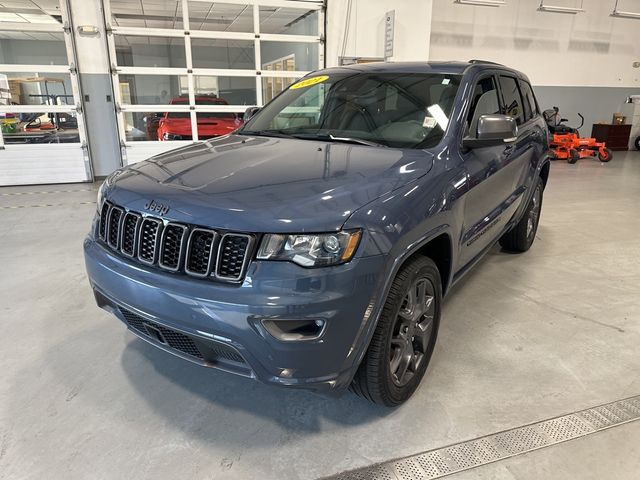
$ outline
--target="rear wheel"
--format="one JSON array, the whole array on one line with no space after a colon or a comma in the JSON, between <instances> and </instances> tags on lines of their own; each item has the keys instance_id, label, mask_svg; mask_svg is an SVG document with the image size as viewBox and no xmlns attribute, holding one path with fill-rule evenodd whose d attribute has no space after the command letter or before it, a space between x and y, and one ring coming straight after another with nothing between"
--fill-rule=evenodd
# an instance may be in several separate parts
<instances>
[{"instance_id":1,"label":"rear wheel","mask_svg":"<svg viewBox=\"0 0 640 480\"><path fill-rule=\"evenodd\" d=\"M367 352L354 378L351 388L355 393L373 402L388 406L397 406L404 402L414 393L425 373L435 346L439 322L442 297L441 281L439 272L433 260L423 256L416 256L403 266L394 280Z\"/></svg>"},{"instance_id":2,"label":"rear wheel","mask_svg":"<svg viewBox=\"0 0 640 480\"><path fill-rule=\"evenodd\" d=\"M570 149L569 153L568 162L568 163L573 164L574 164L579 160L580 156L579 152L575 149Z\"/></svg>"},{"instance_id":3,"label":"rear wheel","mask_svg":"<svg viewBox=\"0 0 640 480\"><path fill-rule=\"evenodd\" d=\"M516 252L525 252L530 248L535 238L539 222L543 197L544 185L542 179L538 176L535 188L534 193L521 220L510 230L501 237L499 241L500 245L506 250Z\"/></svg>"},{"instance_id":4,"label":"rear wheel","mask_svg":"<svg viewBox=\"0 0 640 480\"><path fill-rule=\"evenodd\" d=\"M613 155L613 152L608 148L604 148L604 152L600 151L598 153L598 159L602 162L608 162L612 159Z\"/></svg>"}]
</instances>

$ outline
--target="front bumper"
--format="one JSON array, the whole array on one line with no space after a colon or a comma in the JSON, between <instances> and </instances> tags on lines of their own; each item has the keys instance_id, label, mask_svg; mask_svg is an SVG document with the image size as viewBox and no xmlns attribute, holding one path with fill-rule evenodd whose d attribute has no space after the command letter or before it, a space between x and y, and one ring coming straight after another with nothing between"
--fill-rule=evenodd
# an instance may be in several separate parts
<instances>
[{"instance_id":1,"label":"front bumper","mask_svg":"<svg viewBox=\"0 0 640 480\"><path fill-rule=\"evenodd\" d=\"M99 306L113 313L128 326L131 331L148 342L191 361L257 379L266 383L325 391L339 392L348 386L357 368L356 357L362 346L355 344L366 312L375 299L384 260L383 256L356 258L347 264L327 268L306 269L287 262L252 262L242 285L231 285L170 273L129 261L97 242L90 236L84 242L85 261L89 279ZM311 341L284 342L272 337L259 322L264 318L282 320L322 319L326 322L322 337ZM190 354L194 344L201 355Z\"/></svg>"}]
</instances>

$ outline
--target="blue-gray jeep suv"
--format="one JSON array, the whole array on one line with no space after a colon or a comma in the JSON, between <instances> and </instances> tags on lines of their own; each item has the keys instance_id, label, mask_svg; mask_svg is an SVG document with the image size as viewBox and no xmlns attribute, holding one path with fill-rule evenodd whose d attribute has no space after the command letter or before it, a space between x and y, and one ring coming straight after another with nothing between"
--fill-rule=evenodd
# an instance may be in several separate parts
<instances>
[{"instance_id":1,"label":"blue-gray jeep suv","mask_svg":"<svg viewBox=\"0 0 640 480\"><path fill-rule=\"evenodd\" d=\"M237 132L169 152L115 172L101 186L94 225L84 244L87 271L98 305L116 315L134 334L160 348L194 362L277 385L338 393L350 386L357 393L382 405L399 405L414 392L424 374L435 346L444 293L498 240L505 250L525 252L536 236L544 187L549 173L547 128L526 75L503 66L481 61L357 65L316 71L293 85L260 110L250 109L248 122Z\"/></svg>"}]
</instances>

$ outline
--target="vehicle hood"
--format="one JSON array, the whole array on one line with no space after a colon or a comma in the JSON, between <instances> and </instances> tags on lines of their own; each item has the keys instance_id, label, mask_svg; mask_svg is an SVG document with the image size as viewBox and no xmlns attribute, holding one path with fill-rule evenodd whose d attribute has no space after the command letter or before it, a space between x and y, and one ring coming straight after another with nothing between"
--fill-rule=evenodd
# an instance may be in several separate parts
<instances>
[{"instance_id":1,"label":"vehicle hood","mask_svg":"<svg viewBox=\"0 0 640 480\"><path fill-rule=\"evenodd\" d=\"M106 197L115 203L133 210L145 212L145 206L152 200L170 208L164 217L175 220L215 228L249 232L314 232L338 230L354 211L381 196L426 174L432 166L433 154L423 150L375 147L305 140L238 135L231 135L170 151L121 170L109 181L105 191Z\"/></svg>"}]
</instances>

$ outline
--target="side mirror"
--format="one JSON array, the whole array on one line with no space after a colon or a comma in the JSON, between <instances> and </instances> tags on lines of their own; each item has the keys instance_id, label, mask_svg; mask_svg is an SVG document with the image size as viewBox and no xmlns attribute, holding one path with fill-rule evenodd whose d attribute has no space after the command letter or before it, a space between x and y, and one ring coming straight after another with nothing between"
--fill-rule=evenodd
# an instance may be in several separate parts
<instances>
[{"instance_id":1,"label":"side mirror","mask_svg":"<svg viewBox=\"0 0 640 480\"><path fill-rule=\"evenodd\" d=\"M245 110L243 117L243 121L246 122L260 110L260 107L250 107Z\"/></svg>"},{"instance_id":2,"label":"side mirror","mask_svg":"<svg viewBox=\"0 0 640 480\"><path fill-rule=\"evenodd\" d=\"M463 146L469 149L492 146L504 145L515 142L517 139L518 131L517 124L514 118L506 115L498 114L488 114L479 116L477 127L476 138L466 137L463 141Z\"/></svg>"}]
</instances>

